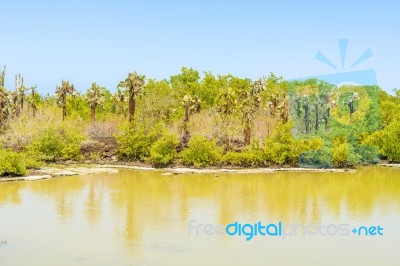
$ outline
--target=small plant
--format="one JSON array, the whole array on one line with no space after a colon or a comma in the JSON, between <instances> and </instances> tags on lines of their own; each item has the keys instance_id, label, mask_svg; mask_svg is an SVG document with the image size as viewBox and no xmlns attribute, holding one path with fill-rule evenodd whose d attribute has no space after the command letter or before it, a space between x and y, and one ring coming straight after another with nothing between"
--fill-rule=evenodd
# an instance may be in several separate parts
<instances>
[{"instance_id":1,"label":"small plant","mask_svg":"<svg viewBox=\"0 0 400 266\"><path fill-rule=\"evenodd\" d=\"M150 148L155 141L163 135L164 129L160 125L156 125L153 129L149 130L145 130L141 128L137 129L131 129L130 125L121 130L123 131L118 135L116 137L118 143L119 159L131 161L132 160L139 160L143 161L150 156Z\"/></svg>"},{"instance_id":2,"label":"small plant","mask_svg":"<svg viewBox=\"0 0 400 266\"><path fill-rule=\"evenodd\" d=\"M264 148L266 160L271 163L281 165L287 164L288 165L298 165L301 154L309 150L317 150L321 148L322 144L322 140L318 138L310 140L300 140L294 139L291 132L291 128L290 123L286 123L282 124L279 124L275 132L271 136L266 139Z\"/></svg>"},{"instance_id":3,"label":"small plant","mask_svg":"<svg viewBox=\"0 0 400 266\"><path fill-rule=\"evenodd\" d=\"M8 175L15 176L23 176L27 174L27 171L24 156L15 152L9 151L2 149L0 149L0 176L4 176Z\"/></svg>"},{"instance_id":4,"label":"small plant","mask_svg":"<svg viewBox=\"0 0 400 266\"><path fill-rule=\"evenodd\" d=\"M76 132L74 128L70 128L66 126L62 126L61 128L57 128L52 126L48 126L39 136L38 138L34 139L28 147L28 151L33 154L37 155L38 158L45 161L54 161L58 159L78 159L82 156L80 152L81 142L84 140L83 136Z\"/></svg>"},{"instance_id":5,"label":"small plant","mask_svg":"<svg viewBox=\"0 0 400 266\"><path fill-rule=\"evenodd\" d=\"M185 149L181 152L180 157L185 165L192 165L196 167L202 167L206 166L215 165L219 163L221 158L221 152L219 148L216 144L215 140L210 141L206 138L202 136L196 135L191 138L189 142L188 148Z\"/></svg>"},{"instance_id":6,"label":"small plant","mask_svg":"<svg viewBox=\"0 0 400 266\"><path fill-rule=\"evenodd\" d=\"M166 135L154 142L150 149L150 157L149 159L153 166L158 167L163 167L168 165L172 163L172 162L175 158L177 154L177 153L176 149L179 143L179 139L174 135Z\"/></svg>"}]
</instances>

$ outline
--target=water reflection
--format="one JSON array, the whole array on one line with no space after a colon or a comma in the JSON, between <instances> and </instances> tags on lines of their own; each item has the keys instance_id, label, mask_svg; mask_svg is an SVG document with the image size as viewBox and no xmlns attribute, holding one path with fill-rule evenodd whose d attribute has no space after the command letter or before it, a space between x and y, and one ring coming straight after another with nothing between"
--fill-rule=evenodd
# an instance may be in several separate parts
<instances>
[{"instance_id":1,"label":"water reflection","mask_svg":"<svg viewBox=\"0 0 400 266\"><path fill-rule=\"evenodd\" d=\"M50 205L61 221L72 226L81 225L84 234L92 235L102 229L112 233L107 238L111 245L117 246L121 244L126 247L124 253L129 253L137 258L143 255L146 249L152 250L156 247L171 247L177 238L187 242L187 225L189 220L194 219L204 223L221 223L226 224L236 220L251 222L266 219L291 223L314 223L369 220L375 215L400 217L400 169L376 167L359 168L356 173L307 173L281 172L272 174L238 175L233 174L185 175L166 176L161 172L143 172L123 170L117 175L102 175L67 177L35 182L17 182L0 184L0 211L10 205L29 207L32 201L39 200L43 206ZM53 222L43 219L44 224ZM90 233L91 228L98 228ZM164 239L167 244L160 243Z\"/></svg>"}]
</instances>

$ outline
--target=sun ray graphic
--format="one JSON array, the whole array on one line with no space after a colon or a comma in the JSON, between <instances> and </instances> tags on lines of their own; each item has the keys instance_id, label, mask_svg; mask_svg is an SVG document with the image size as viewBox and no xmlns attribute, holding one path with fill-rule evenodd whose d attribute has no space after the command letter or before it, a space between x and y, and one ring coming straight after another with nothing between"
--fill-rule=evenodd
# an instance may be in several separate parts
<instances>
[{"instance_id":1,"label":"sun ray graphic","mask_svg":"<svg viewBox=\"0 0 400 266\"><path fill-rule=\"evenodd\" d=\"M338 42L339 48L342 67L342 70L344 70L346 61L348 43L348 39L339 39ZM350 69L351 69L357 65L358 65L373 56L371 49L367 49L349 68ZM322 52L318 51L315 57L316 59L329 66L335 69L336 70L338 70L337 66L334 64L332 62L329 58L325 56Z\"/></svg>"}]
</instances>

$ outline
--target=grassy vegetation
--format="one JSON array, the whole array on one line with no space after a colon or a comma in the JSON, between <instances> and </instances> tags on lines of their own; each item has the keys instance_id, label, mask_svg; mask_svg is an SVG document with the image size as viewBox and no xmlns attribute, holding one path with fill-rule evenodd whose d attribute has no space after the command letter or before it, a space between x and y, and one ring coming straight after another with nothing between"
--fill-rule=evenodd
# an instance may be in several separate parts
<instances>
[{"instance_id":1,"label":"grassy vegetation","mask_svg":"<svg viewBox=\"0 0 400 266\"><path fill-rule=\"evenodd\" d=\"M17 76L15 90L4 88L5 73L0 76L0 175L24 175L31 168L47 162L77 161L81 162L98 161L140 161L158 167L165 167L172 164L180 164L197 167L214 166L235 166L248 167L284 165L312 167L347 167L365 163L377 163L381 159L400 163L400 146L397 141L400 136L400 93L396 89L394 95L390 95L375 86L346 86L339 88L320 80L294 81L289 82L272 74L265 78L254 81L229 75L214 75L208 72L202 75L192 68L182 68L182 72L165 80L149 79L135 72L130 74L111 91L95 83L88 88L76 88L68 81L62 81L54 95L39 95L35 87L26 87L21 76Z\"/></svg>"}]
</instances>

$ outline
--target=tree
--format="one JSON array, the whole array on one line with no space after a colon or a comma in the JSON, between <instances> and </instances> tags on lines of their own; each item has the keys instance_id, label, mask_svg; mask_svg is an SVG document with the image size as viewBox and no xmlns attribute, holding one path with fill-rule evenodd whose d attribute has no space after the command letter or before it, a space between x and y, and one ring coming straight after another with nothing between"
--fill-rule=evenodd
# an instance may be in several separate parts
<instances>
[{"instance_id":1,"label":"tree","mask_svg":"<svg viewBox=\"0 0 400 266\"><path fill-rule=\"evenodd\" d=\"M7 118L8 120L10 104L9 99L9 94L7 90L2 86L0 86L0 129L5 125Z\"/></svg>"},{"instance_id":2,"label":"tree","mask_svg":"<svg viewBox=\"0 0 400 266\"><path fill-rule=\"evenodd\" d=\"M57 101L60 106L62 109L62 117L63 121L65 120L67 112L66 113L67 100L67 96L70 95L74 96L76 93L74 86L67 81L62 80L62 85L56 87L56 94L58 98Z\"/></svg>"},{"instance_id":3,"label":"tree","mask_svg":"<svg viewBox=\"0 0 400 266\"><path fill-rule=\"evenodd\" d=\"M26 91L30 90L24 86L24 78L19 74L17 75L15 75L15 89L18 96L20 106L20 110L23 111Z\"/></svg>"},{"instance_id":4,"label":"tree","mask_svg":"<svg viewBox=\"0 0 400 266\"><path fill-rule=\"evenodd\" d=\"M86 99L89 104L91 111L91 121L94 122L96 121L96 108L104 102L105 94L105 88L99 86L94 82L88 90L86 94Z\"/></svg>"},{"instance_id":5,"label":"tree","mask_svg":"<svg viewBox=\"0 0 400 266\"><path fill-rule=\"evenodd\" d=\"M136 109L136 95L140 93L145 82L145 76L143 75L138 75L136 71L133 73L129 73L127 78L123 81L122 81L118 84L118 88L126 88L127 92L128 92L129 110L129 121L131 124L132 129L134 125L134 117Z\"/></svg>"},{"instance_id":6,"label":"tree","mask_svg":"<svg viewBox=\"0 0 400 266\"><path fill-rule=\"evenodd\" d=\"M31 109L32 107L32 113L33 117L35 117L37 109L38 109L38 104L40 101L40 97L38 93L37 94L36 86L32 86L34 87L28 88L31 90L31 94L29 96L27 100L28 100L28 105Z\"/></svg>"},{"instance_id":7,"label":"tree","mask_svg":"<svg viewBox=\"0 0 400 266\"><path fill-rule=\"evenodd\" d=\"M238 96L236 92L233 88L229 87L224 87L226 88L223 88L219 95L218 100L218 105L219 105L217 110L219 113L221 117L223 122L223 126L225 130L225 151L229 151L230 149L231 136L230 132L231 120L231 116L238 113Z\"/></svg>"},{"instance_id":8,"label":"tree","mask_svg":"<svg viewBox=\"0 0 400 266\"><path fill-rule=\"evenodd\" d=\"M270 113L273 118L277 117L285 123L289 121L289 111L287 91L287 86L286 82L282 77L278 77L271 73L270 74L266 81L266 88L263 94L266 103L265 107Z\"/></svg>"},{"instance_id":9,"label":"tree","mask_svg":"<svg viewBox=\"0 0 400 266\"><path fill-rule=\"evenodd\" d=\"M192 97L189 95L185 95L182 100L182 104L184 111L184 120L183 127L184 133L182 139L183 139L183 143L185 146L188 142L190 137L190 133L188 129L189 116L193 113L200 112L201 104L201 100L197 97Z\"/></svg>"},{"instance_id":10,"label":"tree","mask_svg":"<svg viewBox=\"0 0 400 266\"><path fill-rule=\"evenodd\" d=\"M5 87L5 74L6 66L4 66L3 70L0 74L0 130L4 125L6 120L7 120L9 112L9 96L7 91Z\"/></svg>"},{"instance_id":11,"label":"tree","mask_svg":"<svg viewBox=\"0 0 400 266\"><path fill-rule=\"evenodd\" d=\"M171 77L170 79L171 85L174 91L177 92L179 99L182 99L184 95L188 94L189 95L198 96L199 98L199 91L200 85L199 81L200 79L200 75L198 71L191 68L182 67L181 72L180 74L172 76Z\"/></svg>"},{"instance_id":12,"label":"tree","mask_svg":"<svg viewBox=\"0 0 400 266\"><path fill-rule=\"evenodd\" d=\"M5 75L6 67L5 65L1 73L0 74L0 87L3 87L4 89L5 85Z\"/></svg>"},{"instance_id":13,"label":"tree","mask_svg":"<svg viewBox=\"0 0 400 266\"><path fill-rule=\"evenodd\" d=\"M117 92L114 94L115 108L116 113L126 115L126 111L125 102L127 101L127 97L126 92L123 88L119 87L117 88Z\"/></svg>"},{"instance_id":14,"label":"tree","mask_svg":"<svg viewBox=\"0 0 400 266\"><path fill-rule=\"evenodd\" d=\"M239 106L240 114L241 118L244 125L244 132L243 130L244 138L245 145L249 145L251 140L251 133L253 121L256 113L260 106L261 100L260 93L265 90L265 85L263 79L259 79L252 84L249 90L244 90L240 93L239 97L239 101L240 107Z\"/></svg>"}]
</instances>

